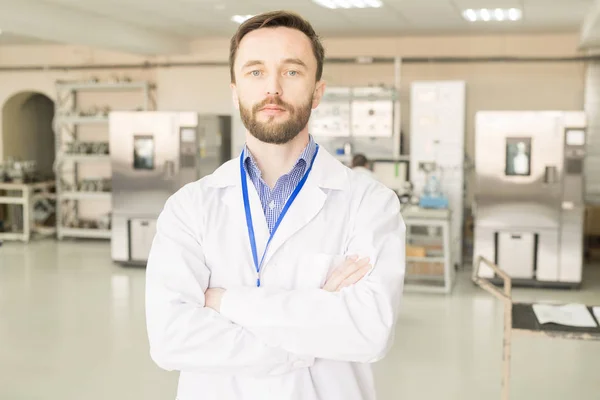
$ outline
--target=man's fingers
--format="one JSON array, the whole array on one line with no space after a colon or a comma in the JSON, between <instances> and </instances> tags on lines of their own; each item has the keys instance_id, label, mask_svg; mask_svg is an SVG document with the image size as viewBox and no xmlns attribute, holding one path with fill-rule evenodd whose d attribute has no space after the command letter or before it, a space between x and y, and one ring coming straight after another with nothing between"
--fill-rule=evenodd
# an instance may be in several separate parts
<instances>
[{"instance_id":1,"label":"man's fingers","mask_svg":"<svg viewBox=\"0 0 600 400\"><path fill-rule=\"evenodd\" d=\"M354 255L346 258L342 264L336 268L327 280L323 287L324 290L331 291L335 291L337 287L345 277L343 274L344 270L350 266L358 260L358 256Z\"/></svg>"},{"instance_id":2,"label":"man's fingers","mask_svg":"<svg viewBox=\"0 0 600 400\"><path fill-rule=\"evenodd\" d=\"M338 291L344 288L352 285L358 282L371 270L372 266L369 264L367 264L356 271L351 275L344 279L336 289L336 291Z\"/></svg>"},{"instance_id":3,"label":"man's fingers","mask_svg":"<svg viewBox=\"0 0 600 400\"><path fill-rule=\"evenodd\" d=\"M336 291L341 284L347 279L354 274L359 271L366 266L368 266L369 258L358 259L358 257L349 257L341 266L337 268L327 280L323 288L324 290L331 291Z\"/></svg>"}]
</instances>

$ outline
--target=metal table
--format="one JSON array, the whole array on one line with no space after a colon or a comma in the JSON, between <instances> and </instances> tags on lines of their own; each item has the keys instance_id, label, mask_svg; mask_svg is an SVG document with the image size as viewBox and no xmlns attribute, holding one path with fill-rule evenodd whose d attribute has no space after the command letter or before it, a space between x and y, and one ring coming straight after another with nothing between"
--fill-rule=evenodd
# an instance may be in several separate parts
<instances>
[{"instance_id":1,"label":"metal table","mask_svg":"<svg viewBox=\"0 0 600 400\"><path fill-rule=\"evenodd\" d=\"M525 303L513 303L511 294L512 288L512 281L509 275L493 263L479 255L473 271L472 280L478 285L501 300L504 305L504 332L503 347L502 400L508 400L510 392L510 375L511 339L513 334L522 334L543 336L553 338L577 340L600 340L600 327L588 328L573 327L550 323L544 324L539 323L532 308L533 304ZM485 263L503 280L504 284L503 290L491 283L490 279L478 277L478 271L481 263ZM588 310L594 315L589 305Z\"/></svg>"},{"instance_id":2,"label":"metal table","mask_svg":"<svg viewBox=\"0 0 600 400\"><path fill-rule=\"evenodd\" d=\"M51 192L55 187L55 181L46 181L48 182L30 183L10 183L0 182L0 191L9 193L5 195L0 195L0 205L4 204L9 205L22 205L23 232L18 233L8 232L0 232L0 241L5 240L19 240L28 243L33 232L45 235L53 235L56 231L56 227L44 227L32 225L33 219L33 207L36 201L41 198L52 199L56 198L56 194Z\"/></svg>"}]
</instances>

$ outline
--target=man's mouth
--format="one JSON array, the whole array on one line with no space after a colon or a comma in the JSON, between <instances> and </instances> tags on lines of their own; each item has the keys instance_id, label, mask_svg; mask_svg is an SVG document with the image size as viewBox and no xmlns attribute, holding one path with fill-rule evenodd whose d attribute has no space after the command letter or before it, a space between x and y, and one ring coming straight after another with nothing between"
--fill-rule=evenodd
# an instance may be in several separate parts
<instances>
[{"instance_id":1,"label":"man's mouth","mask_svg":"<svg viewBox=\"0 0 600 400\"><path fill-rule=\"evenodd\" d=\"M281 107L273 105L267 105L260 110L263 111L285 111L285 109Z\"/></svg>"}]
</instances>

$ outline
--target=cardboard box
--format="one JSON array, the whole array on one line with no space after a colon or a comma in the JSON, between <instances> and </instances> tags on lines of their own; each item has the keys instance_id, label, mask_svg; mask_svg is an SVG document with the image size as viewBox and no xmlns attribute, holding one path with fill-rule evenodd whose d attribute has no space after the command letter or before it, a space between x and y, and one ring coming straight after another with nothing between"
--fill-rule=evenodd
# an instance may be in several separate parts
<instances>
[{"instance_id":1,"label":"cardboard box","mask_svg":"<svg viewBox=\"0 0 600 400\"><path fill-rule=\"evenodd\" d=\"M406 256L409 257L426 257L426 248L417 246L407 245L406 248Z\"/></svg>"}]
</instances>

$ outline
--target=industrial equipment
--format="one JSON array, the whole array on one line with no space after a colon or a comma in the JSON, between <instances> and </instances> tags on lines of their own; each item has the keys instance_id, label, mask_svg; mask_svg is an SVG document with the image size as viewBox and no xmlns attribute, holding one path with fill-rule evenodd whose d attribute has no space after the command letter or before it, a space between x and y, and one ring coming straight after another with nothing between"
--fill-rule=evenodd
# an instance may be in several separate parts
<instances>
[{"instance_id":1,"label":"industrial equipment","mask_svg":"<svg viewBox=\"0 0 600 400\"><path fill-rule=\"evenodd\" d=\"M433 208L447 207L451 213L450 223L452 263L456 266L462 266L464 199L466 96L466 81L418 81L411 83L410 112L410 179L414 186L415 193L421 197L421 206Z\"/></svg>"},{"instance_id":2,"label":"industrial equipment","mask_svg":"<svg viewBox=\"0 0 600 400\"><path fill-rule=\"evenodd\" d=\"M396 88L379 85L362 87L332 87L327 89L318 107L312 111L309 123L309 131L318 143L345 164L349 165L353 155L359 153L366 154L369 159L389 159L399 156L399 144L395 146L395 141L399 142L400 131L398 103L398 94Z\"/></svg>"},{"instance_id":3,"label":"industrial equipment","mask_svg":"<svg viewBox=\"0 0 600 400\"><path fill-rule=\"evenodd\" d=\"M582 278L584 206L584 183L583 168L586 140L586 116L584 112L506 112L486 111L477 113L475 130L476 170L474 260L481 256L489 259L510 275L514 284L526 284L538 286L579 286ZM495 275L491 268L482 266L479 273L481 278L491 278Z\"/></svg>"},{"instance_id":4,"label":"industrial equipment","mask_svg":"<svg viewBox=\"0 0 600 400\"><path fill-rule=\"evenodd\" d=\"M112 112L109 117L110 143L112 171L112 234L111 238L112 260L127 264L141 264L145 266L155 232L157 219L167 199L179 189L188 183L210 174L224 162L231 158L231 116L206 116L191 112Z\"/></svg>"},{"instance_id":5,"label":"industrial equipment","mask_svg":"<svg viewBox=\"0 0 600 400\"><path fill-rule=\"evenodd\" d=\"M424 162L419 164L419 170L425 172L426 177L424 186L419 200L419 204L421 208L442 209L448 209L449 205L448 198L443 194L441 186L441 181L437 167L435 162Z\"/></svg>"}]
</instances>

